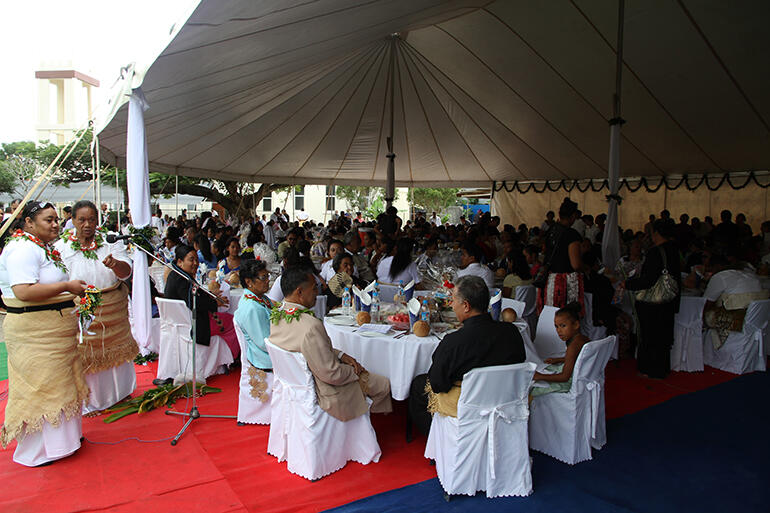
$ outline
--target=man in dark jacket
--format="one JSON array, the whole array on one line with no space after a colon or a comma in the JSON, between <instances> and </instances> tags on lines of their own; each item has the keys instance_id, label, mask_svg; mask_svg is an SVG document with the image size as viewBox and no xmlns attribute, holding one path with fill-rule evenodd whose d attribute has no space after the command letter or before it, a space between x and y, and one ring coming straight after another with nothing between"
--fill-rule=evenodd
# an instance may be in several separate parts
<instances>
[{"instance_id":1,"label":"man in dark jacket","mask_svg":"<svg viewBox=\"0 0 770 513\"><path fill-rule=\"evenodd\" d=\"M446 394L461 381L465 373L475 368L520 363L525 361L526 355L522 338L517 328L511 323L495 322L487 312L489 301L489 290L483 280L477 276L465 276L458 280L453 290L452 301L452 308L463 325L457 332L446 335L433 354L431 366L428 373L416 376L411 384L409 402L409 411L412 421L423 434L427 435L430 429L431 415L428 411L428 396L425 390L427 380L434 394ZM458 395L451 400L456 415L456 402Z\"/></svg>"}]
</instances>

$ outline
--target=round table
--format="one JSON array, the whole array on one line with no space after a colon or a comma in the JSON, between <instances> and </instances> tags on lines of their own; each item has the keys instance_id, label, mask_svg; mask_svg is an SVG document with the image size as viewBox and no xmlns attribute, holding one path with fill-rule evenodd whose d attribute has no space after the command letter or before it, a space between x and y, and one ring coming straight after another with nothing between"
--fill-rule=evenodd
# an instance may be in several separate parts
<instances>
[{"instance_id":1,"label":"round table","mask_svg":"<svg viewBox=\"0 0 770 513\"><path fill-rule=\"evenodd\" d=\"M391 332L387 334L374 336L365 336L357 332L358 326L346 326L330 323L327 316L324 320L324 325L334 347L353 357L369 371L386 377L390 380L392 397L396 400L405 400L409 395L410 385L414 377L427 372L431 365L433 352L440 342L438 336L419 337L409 334L399 338L394 338L398 333ZM527 356L526 361L532 361L540 366L544 363L538 357L528 333L526 322L518 320L515 324L522 336Z\"/></svg>"}]
</instances>

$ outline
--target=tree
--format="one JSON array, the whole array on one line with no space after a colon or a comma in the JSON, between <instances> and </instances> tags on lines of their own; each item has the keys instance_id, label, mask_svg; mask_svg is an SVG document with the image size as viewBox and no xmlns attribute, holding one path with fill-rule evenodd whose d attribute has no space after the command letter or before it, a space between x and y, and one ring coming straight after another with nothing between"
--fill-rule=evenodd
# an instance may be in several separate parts
<instances>
[{"instance_id":1,"label":"tree","mask_svg":"<svg viewBox=\"0 0 770 513\"><path fill-rule=\"evenodd\" d=\"M411 190L411 202L416 207L424 209L427 213L435 212L439 213L447 207L459 204L457 196L459 188L415 188Z\"/></svg>"},{"instance_id":2,"label":"tree","mask_svg":"<svg viewBox=\"0 0 770 513\"><path fill-rule=\"evenodd\" d=\"M384 188L380 187L360 186L337 186L335 190L336 196L345 200L351 209L356 212L364 212L372 206L376 199L384 197Z\"/></svg>"}]
</instances>

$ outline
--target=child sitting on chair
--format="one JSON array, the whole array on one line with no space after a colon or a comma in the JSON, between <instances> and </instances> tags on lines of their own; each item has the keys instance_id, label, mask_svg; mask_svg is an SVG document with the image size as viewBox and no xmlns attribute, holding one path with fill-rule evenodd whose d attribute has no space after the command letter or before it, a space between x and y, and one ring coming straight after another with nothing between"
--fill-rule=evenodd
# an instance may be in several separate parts
<instances>
[{"instance_id":1,"label":"child sitting on chair","mask_svg":"<svg viewBox=\"0 0 770 513\"><path fill-rule=\"evenodd\" d=\"M590 340L580 332L580 320L579 315L581 308L579 303L574 302L558 310L554 317L555 328L560 338L566 342L566 353L564 357L556 358L549 358L544 361L548 365L545 370L550 372L546 374L536 371L532 379L548 382L548 387L534 387L531 392L531 396L535 397L554 392L561 393L568 392L571 387L573 370L578 356L582 348Z\"/></svg>"}]
</instances>

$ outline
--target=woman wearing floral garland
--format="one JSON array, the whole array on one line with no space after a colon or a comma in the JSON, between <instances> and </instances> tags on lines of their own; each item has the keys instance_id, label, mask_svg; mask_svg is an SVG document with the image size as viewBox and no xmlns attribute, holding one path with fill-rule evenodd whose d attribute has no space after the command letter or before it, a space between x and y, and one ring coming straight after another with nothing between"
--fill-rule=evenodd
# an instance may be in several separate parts
<instances>
[{"instance_id":1,"label":"woman wearing floral garland","mask_svg":"<svg viewBox=\"0 0 770 513\"><path fill-rule=\"evenodd\" d=\"M12 234L0 258L0 287L8 312L3 326L8 355L9 392L5 412L5 422L0 435L0 441L4 447L14 438L19 441L13 458L15 462L28 466L39 466L70 455L79 449L82 430L81 409L89 394L77 348L77 318L71 314L74 296L83 293L86 283L80 280L68 280L66 268L59 254L49 244L57 238L59 228L57 215L52 203L29 202L21 214L21 229Z\"/></svg>"},{"instance_id":2,"label":"woman wearing floral garland","mask_svg":"<svg viewBox=\"0 0 770 513\"><path fill-rule=\"evenodd\" d=\"M73 205L72 216L75 229L65 231L55 245L68 269L70 278L83 280L101 290L101 304L95 312L95 318L89 329L83 332L83 342L78 348L91 395L83 413L90 413L106 409L130 395L136 389L136 377L133 360L138 353L138 347L132 336L128 316L128 289L122 282L131 276L131 260L122 241L110 245L104 241L104 232L98 229L98 214L96 206L90 201L84 200Z\"/></svg>"}]
</instances>

